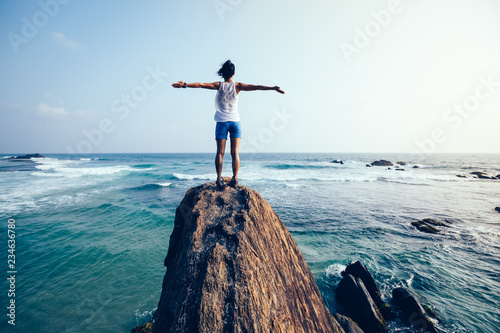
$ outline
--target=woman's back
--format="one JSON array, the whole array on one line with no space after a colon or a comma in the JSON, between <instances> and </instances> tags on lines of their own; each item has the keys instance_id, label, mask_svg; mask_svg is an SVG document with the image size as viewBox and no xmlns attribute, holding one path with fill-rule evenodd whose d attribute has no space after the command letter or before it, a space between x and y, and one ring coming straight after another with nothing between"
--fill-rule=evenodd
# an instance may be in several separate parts
<instances>
[{"instance_id":1,"label":"woman's back","mask_svg":"<svg viewBox=\"0 0 500 333\"><path fill-rule=\"evenodd\" d=\"M215 122L226 122L231 121L235 122L240 120L238 109L238 94L236 89L236 85L234 81L228 82L221 82L215 98L215 104L216 112L214 118Z\"/></svg>"}]
</instances>

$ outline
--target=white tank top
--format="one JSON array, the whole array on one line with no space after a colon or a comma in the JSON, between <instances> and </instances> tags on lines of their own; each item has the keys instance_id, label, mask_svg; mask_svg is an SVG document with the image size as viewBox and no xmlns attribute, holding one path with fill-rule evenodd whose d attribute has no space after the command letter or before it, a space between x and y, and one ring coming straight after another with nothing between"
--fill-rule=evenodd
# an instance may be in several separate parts
<instances>
[{"instance_id":1,"label":"white tank top","mask_svg":"<svg viewBox=\"0 0 500 333\"><path fill-rule=\"evenodd\" d=\"M228 83L226 82L221 82L219 90L217 92L215 99L215 106L216 110L214 118L215 122L226 122L230 121L235 122L240 121L240 118L238 110L238 96L235 85L234 81Z\"/></svg>"}]
</instances>

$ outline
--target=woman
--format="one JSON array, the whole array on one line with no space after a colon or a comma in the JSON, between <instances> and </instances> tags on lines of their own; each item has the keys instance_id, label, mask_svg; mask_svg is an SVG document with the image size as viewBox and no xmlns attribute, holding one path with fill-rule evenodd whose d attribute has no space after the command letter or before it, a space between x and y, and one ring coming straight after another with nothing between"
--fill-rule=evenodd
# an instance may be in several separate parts
<instances>
[{"instance_id":1,"label":"woman","mask_svg":"<svg viewBox=\"0 0 500 333\"><path fill-rule=\"evenodd\" d=\"M215 105L216 110L214 119L217 123L215 133L217 145L217 153L215 159L215 164L217 175L217 179L216 184L221 191L225 186L222 177L223 157L224 155L228 132L230 133L233 176L228 186L234 187L238 186L239 156L239 145L241 137L240 120L238 109L238 95L240 91L269 90L274 90L284 95L284 92L277 86L272 87L268 86L246 84L239 82L234 82L233 77L235 73L235 65L229 60L222 65L218 73L225 81L210 83L187 83L180 81L171 85L175 88L202 88L216 90Z\"/></svg>"}]
</instances>

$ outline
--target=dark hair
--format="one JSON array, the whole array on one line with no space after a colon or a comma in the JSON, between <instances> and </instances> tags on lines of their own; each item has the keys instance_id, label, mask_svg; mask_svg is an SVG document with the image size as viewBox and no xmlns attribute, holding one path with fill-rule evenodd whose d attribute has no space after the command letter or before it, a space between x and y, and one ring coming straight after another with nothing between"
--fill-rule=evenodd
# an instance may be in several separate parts
<instances>
[{"instance_id":1,"label":"dark hair","mask_svg":"<svg viewBox=\"0 0 500 333\"><path fill-rule=\"evenodd\" d=\"M235 72L235 65L229 60L227 60L218 71L218 75L224 78L224 80L227 80L233 76Z\"/></svg>"}]
</instances>

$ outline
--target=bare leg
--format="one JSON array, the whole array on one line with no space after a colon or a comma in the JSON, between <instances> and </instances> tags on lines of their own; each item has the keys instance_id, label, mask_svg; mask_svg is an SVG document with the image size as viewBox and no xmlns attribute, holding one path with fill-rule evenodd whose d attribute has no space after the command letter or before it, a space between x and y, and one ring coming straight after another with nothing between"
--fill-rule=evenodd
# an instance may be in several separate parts
<instances>
[{"instance_id":1,"label":"bare leg","mask_svg":"<svg viewBox=\"0 0 500 333\"><path fill-rule=\"evenodd\" d=\"M226 139L218 139L217 141L216 139L217 147L217 151L215 159L215 166L217 174L217 180L221 179L223 177L221 177L223 166L223 159L225 151L226 141Z\"/></svg>"},{"instance_id":2,"label":"bare leg","mask_svg":"<svg viewBox=\"0 0 500 333\"><path fill-rule=\"evenodd\" d=\"M236 181L239 169L240 164L239 153L239 144L241 139L239 138L231 138L231 151L232 163L233 177Z\"/></svg>"}]
</instances>

